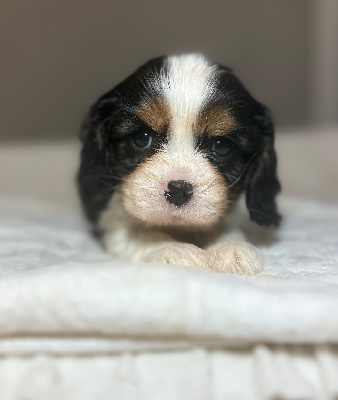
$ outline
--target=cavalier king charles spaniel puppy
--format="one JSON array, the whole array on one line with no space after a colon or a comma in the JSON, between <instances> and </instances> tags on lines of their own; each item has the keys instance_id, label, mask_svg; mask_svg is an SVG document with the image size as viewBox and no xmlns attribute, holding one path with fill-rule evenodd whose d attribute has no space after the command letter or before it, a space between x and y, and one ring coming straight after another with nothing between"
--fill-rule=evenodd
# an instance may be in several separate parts
<instances>
[{"instance_id":1,"label":"cavalier king charles spaniel puppy","mask_svg":"<svg viewBox=\"0 0 338 400\"><path fill-rule=\"evenodd\" d=\"M79 191L85 213L99 233L108 252L119 258L156 263L181 264L212 271L252 275L262 271L262 262L255 247L245 242L225 241L222 232L222 222L241 193L245 192L247 206L251 219L261 225L278 225L280 217L276 208L275 197L281 188L276 173L276 154L274 148L274 127L269 110L251 96L229 68L210 62L200 55L181 55L155 58L149 61L98 100L90 109L81 131L82 148L80 170L78 175Z\"/></svg>"}]
</instances>

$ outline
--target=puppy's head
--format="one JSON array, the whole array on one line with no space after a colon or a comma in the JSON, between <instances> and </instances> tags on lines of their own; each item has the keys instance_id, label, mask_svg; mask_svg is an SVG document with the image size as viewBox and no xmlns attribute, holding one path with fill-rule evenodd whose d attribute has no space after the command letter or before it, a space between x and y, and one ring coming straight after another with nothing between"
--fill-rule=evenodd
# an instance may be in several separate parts
<instances>
[{"instance_id":1,"label":"puppy's head","mask_svg":"<svg viewBox=\"0 0 338 400\"><path fill-rule=\"evenodd\" d=\"M276 210L275 197L280 188L276 175L276 156L273 145L274 139L273 124L269 112L264 106L253 99L230 69L208 62L200 55L188 55L176 57L163 57L151 60L115 88L100 98L92 107L84 124L81 136L84 143L82 154L82 163L79 176L80 192L89 217L95 221L116 191L120 193L124 209L134 217L150 225L168 225L205 227L216 223L242 191L246 190L246 202L252 219L262 225L277 225L280 218Z\"/></svg>"}]
</instances>

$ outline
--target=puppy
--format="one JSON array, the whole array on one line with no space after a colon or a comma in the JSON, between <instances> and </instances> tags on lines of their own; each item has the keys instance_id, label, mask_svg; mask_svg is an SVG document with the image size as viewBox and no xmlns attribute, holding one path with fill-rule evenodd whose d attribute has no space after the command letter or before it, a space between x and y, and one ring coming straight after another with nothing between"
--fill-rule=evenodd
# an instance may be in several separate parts
<instances>
[{"instance_id":1,"label":"puppy","mask_svg":"<svg viewBox=\"0 0 338 400\"><path fill-rule=\"evenodd\" d=\"M278 225L280 218L276 208L275 198L281 187L276 175L276 159L273 123L268 109L253 98L229 68L208 61L201 55L170 56L151 59L125 80L103 96L91 107L82 127L81 138L83 144L78 182L80 195L86 215L101 235L107 251L117 257L138 261L188 265L200 269L252 275L262 271L262 264L256 249L247 243L221 242L222 221L242 191L246 192L246 204L252 220L262 225Z\"/></svg>"}]
</instances>

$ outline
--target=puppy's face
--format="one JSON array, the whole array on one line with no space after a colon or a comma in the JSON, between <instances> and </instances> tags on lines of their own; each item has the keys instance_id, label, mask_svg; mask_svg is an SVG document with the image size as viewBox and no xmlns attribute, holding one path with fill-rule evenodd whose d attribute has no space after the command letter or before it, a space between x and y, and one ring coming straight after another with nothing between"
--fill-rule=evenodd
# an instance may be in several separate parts
<instances>
[{"instance_id":1,"label":"puppy's face","mask_svg":"<svg viewBox=\"0 0 338 400\"><path fill-rule=\"evenodd\" d=\"M275 208L274 198L279 189L279 184L276 178L276 160L273 148L273 127L266 108L253 99L230 70L219 65L210 63L201 56L190 55L177 57L164 57L152 60L99 100L92 108L87 119L83 133L84 143L81 168L79 177L81 193L88 215L94 219L103 211L116 191L120 192L124 208L131 215L149 225L184 226L206 227L216 223L243 189L247 189L247 202L251 217L261 224L277 223L279 218Z\"/></svg>"}]
</instances>

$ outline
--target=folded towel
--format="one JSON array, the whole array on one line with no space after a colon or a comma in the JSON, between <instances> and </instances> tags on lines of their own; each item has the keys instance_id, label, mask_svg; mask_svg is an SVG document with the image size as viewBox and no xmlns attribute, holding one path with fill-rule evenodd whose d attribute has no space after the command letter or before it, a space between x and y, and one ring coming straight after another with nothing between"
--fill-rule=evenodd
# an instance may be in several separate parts
<instances>
[{"instance_id":1,"label":"folded towel","mask_svg":"<svg viewBox=\"0 0 338 400\"><path fill-rule=\"evenodd\" d=\"M0 353L33 352L41 346L46 350L63 352L67 347L66 338L82 337L83 349L78 345L78 352L87 351L93 337L97 338L95 346L101 351L124 349L180 348L198 343L211 348L224 345L248 345L254 343L338 343L338 207L284 198L280 204L285 217L283 225L275 236L247 221L247 216L242 216L240 228L232 228L230 237L248 239L259 247L265 261L265 271L258 276L249 277L198 271L182 266L133 263L110 258L89 235L80 215L72 210L49 213L48 209L38 205L1 199L0 250L0 291L2 299L0 303ZM36 335L43 339L44 343L31 340ZM65 338L63 343L52 338Z\"/></svg>"}]
</instances>

